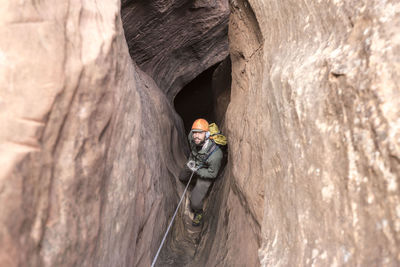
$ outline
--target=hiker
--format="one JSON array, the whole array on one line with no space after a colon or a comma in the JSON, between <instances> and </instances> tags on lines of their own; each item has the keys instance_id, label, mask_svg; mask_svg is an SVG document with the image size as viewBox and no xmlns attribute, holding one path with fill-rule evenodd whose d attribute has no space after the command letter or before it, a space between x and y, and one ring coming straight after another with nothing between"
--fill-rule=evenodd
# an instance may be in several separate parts
<instances>
[{"instance_id":1,"label":"hiker","mask_svg":"<svg viewBox=\"0 0 400 267\"><path fill-rule=\"evenodd\" d=\"M201 223L203 215L203 201L207 193L209 188L217 176L221 166L221 162L223 158L223 153L218 145L210 138L209 123L203 119L197 119L193 124L192 128L188 136L191 151L188 162L185 165L179 176L180 181L184 183L188 182L193 171L194 172L193 177L196 181L196 183L190 197L190 206L194 213L192 224L194 226L199 226Z\"/></svg>"}]
</instances>

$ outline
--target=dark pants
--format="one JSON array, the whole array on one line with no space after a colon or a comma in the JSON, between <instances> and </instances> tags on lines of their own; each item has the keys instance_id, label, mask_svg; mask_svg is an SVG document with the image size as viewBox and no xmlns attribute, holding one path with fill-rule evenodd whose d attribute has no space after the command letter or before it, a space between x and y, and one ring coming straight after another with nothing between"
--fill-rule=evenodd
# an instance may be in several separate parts
<instances>
[{"instance_id":1,"label":"dark pants","mask_svg":"<svg viewBox=\"0 0 400 267\"><path fill-rule=\"evenodd\" d=\"M192 180L196 180L196 183L190 197L190 204L193 211L197 212L201 212L203 208L203 202L208 190L212 183L212 180L207 179L203 179L194 174ZM192 171L185 166L179 176L180 181L186 184L189 180L192 173Z\"/></svg>"}]
</instances>

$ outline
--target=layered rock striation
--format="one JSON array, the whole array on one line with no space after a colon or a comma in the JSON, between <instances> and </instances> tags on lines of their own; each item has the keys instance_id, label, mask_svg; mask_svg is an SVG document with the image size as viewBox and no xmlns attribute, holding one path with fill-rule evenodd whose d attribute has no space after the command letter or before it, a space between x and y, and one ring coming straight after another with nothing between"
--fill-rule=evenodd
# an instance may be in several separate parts
<instances>
[{"instance_id":1,"label":"layered rock striation","mask_svg":"<svg viewBox=\"0 0 400 267\"><path fill-rule=\"evenodd\" d=\"M159 245L168 220L177 202L177 190L176 177L184 161L187 147L182 121L175 112L172 105L173 98L182 87L200 73L226 57L228 53L227 28L229 9L227 1L155 1L122 1L108 1L100 3L93 1L81 1L58 3L47 1L36 3L8 1L2 10L0 52L1 63L0 120L2 127L0 134L0 161L2 168L0 172L0 266L149 266Z\"/></svg>"},{"instance_id":2,"label":"layered rock striation","mask_svg":"<svg viewBox=\"0 0 400 267\"><path fill-rule=\"evenodd\" d=\"M157 249L168 219L177 200L175 178L184 159L184 145L183 126L165 95L150 77L139 69L130 57L121 22L119 1L67 1L56 3L50 1L30 2L7 1L1 12L0 55L1 59L0 92L0 162L2 167L0 173L0 266L149 266L153 255Z\"/></svg>"},{"instance_id":3,"label":"layered rock striation","mask_svg":"<svg viewBox=\"0 0 400 267\"><path fill-rule=\"evenodd\" d=\"M130 54L140 67L155 80L158 85L167 95L171 102L178 92L185 85L205 70L226 58L228 54L228 40L227 36L229 15L230 11L228 1L202 0L162 0L142 1L122 0L122 17Z\"/></svg>"},{"instance_id":4,"label":"layered rock striation","mask_svg":"<svg viewBox=\"0 0 400 267\"><path fill-rule=\"evenodd\" d=\"M232 65L232 86L231 99L225 119L225 127L229 140L229 171L224 177L223 199L210 224L214 225L213 233L205 232L203 247L210 246L206 255L198 255L199 261L206 266L341 266L396 266L400 263L399 252L400 222L399 207L400 144L399 119L400 110L399 69L399 44L400 7L397 1L286 1L236 0L231 2L232 11L229 34Z\"/></svg>"},{"instance_id":5,"label":"layered rock striation","mask_svg":"<svg viewBox=\"0 0 400 267\"><path fill-rule=\"evenodd\" d=\"M227 2L206 0L186 1L122 1L107 2L83 1L56 3L48 1L24 2L8 1L1 10L0 71L0 123L2 127L0 134L0 266L149 266L158 246L181 189L176 177L185 159L186 142L182 122L173 110L172 100L181 88L200 73L227 57L226 24L229 11ZM216 181L206 204L204 225L200 233L187 233L184 210L169 239L169 250L164 251L164 263L168 265L169 253L182 253L180 262L188 266L354 266L399 266L400 207L399 202L400 145L399 120L399 48L400 6L395 0L341 1L294 1L232 0L230 4L231 14L229 27L230 55L232 66L232 91L220 90L227 87L229 60L217 67L214 77L218 120L229 141L229 160L223 176ZM193 247L181 250L180 240Z\"/></svg>"}]
</instances>

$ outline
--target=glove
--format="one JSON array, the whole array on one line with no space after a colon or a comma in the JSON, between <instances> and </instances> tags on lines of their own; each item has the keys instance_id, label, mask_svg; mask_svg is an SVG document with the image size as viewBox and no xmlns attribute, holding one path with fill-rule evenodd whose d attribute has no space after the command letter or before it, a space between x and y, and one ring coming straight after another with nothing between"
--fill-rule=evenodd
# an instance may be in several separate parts
<instances>
[{"instance_id":1,"label":"glove","mask_svg":"<svg viewBox=\"0 0 400 267\"><path fill-rule=\"evenodd\" d=\"M191 160L186 163L188 164L186 164L189 169L195 172L199 169L200 166L196 166L196 162L193 160Z\"/></svg>"}]
</instances>

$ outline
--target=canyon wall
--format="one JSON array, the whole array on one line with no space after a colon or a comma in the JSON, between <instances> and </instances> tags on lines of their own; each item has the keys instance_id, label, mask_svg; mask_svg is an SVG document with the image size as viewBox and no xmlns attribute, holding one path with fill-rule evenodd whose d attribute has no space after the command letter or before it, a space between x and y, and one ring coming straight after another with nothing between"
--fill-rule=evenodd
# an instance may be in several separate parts
<instances>
[{"instance_id":1,"label":"canyon wall","mask_svg":"<svg viewBox=\"0 0 400 267\"><path fill-rule=\"evenodd\" d=\"M62 2L44 1L7 1L2 4L0 34L1 82L0 99L0 164L0 266L149 266L177 200L175 178L184 159L185 138L182 124L166 97L151 78L140 70L130 57L121 22L119 1L66 1Z\"/></svg>"},{"instance_id":2,"label":"canyon wall","mask_svg":"<svg viewBox=\"0 0 400 267\"><path fill-rule=\"evenodd\" d=\"M206 266L270 266L395 266L400 264L399 240L400 236L399 176L400 172L400 92L399 87L400 3L396 1L304 1L232 0L229 35L232 66L232 86L231 99L225 119L225 130L229 139L229 170L223 178L224 188L219 193L223 198L210 223L215 230L206 232L200 247L208 252L197 257Z\"/></svg>"},{"instance_id":3,"label":"canyon wall","mask_svg":"<svg viewBox=\"0 0 400 267\"><path fill-rule=\"evenodd\" d=\"M176 177L184 161L187 150L182 122L171 105L173 98L181 88L200 73L227 56L226 24L229 14L228 2L211 0L131 1L103 1L81 0L56 3L47 1L6 1L1 8L0 73L0 165L0 266L149 266L178 199ZM214 79L218 117L229 140L229 160L223 176L214 185L206 205L204 226L195 241L187 234L182 217L168 240L175 243L184 238L198 250L189 249L190 255L182 255L187 266L395 266L400 264L399 236L400 226L399 186L400 160L400 130L399 54L400 2L375 0L295 1L231 0L229 30L232 83L231 92L225 91L229 60L218 67ZM227 112L222 111L230 101Z\"/></svg>"},{"instance_id":4,"label":"canyon wall","mask_svg":"<svg viewBox=\"0 0 400 267\"><path fill-rule=\"evenodd\" d=\"M229 15L228 1L122 1L113 0L100 2L79 0L54 3L50 1L28 2L5 1L1 10L0 55L1 71L0 82L3 86L0 92L0 161L2 168L0 172L0 266L149 266L158 247L170 216L177 202L176 178L187 153L186 138L181 120L173 110L172 99L182 87L201 72L228 56L227 26Z\"/></svg>"},{"instance_id":5,"label":"canyon wall","mask_svg":"<svg viewBox=\"0 0 400 267\"><path fill-rule=\"evenodd\" d=\"M142 1L122 0L122 17L127 40L131 56L143 70L151 76L165 93L171 102L182 87L208 68L226 58L228 54L228 41L227 34L228 30L229 10L228 0L160 0Z\"/></svg>"}]
</instances>

